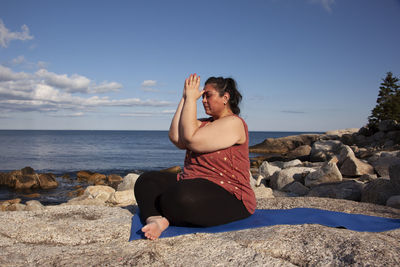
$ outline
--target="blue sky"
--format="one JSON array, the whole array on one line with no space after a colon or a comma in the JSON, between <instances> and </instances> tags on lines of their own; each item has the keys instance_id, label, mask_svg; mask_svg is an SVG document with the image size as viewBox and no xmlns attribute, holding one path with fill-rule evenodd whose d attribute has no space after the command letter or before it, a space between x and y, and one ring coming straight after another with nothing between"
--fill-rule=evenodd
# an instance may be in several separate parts
<instances>
[{"instance_id":1,"label":"blue sky","mask_svg":"<svg viewBox=\"0 0 400 267\"><path fill-rule=\"evenodd\" d=\"M241 109L251 131L325 131L334 129L357 128L365 125L377 98L380 82L389 70L400 77L400 0L279 0L149 1L40 1L0 0L0 129L52 129L167 130L182 91L184 79L191 73L199 74L203 81L210 76L223 76L235 78L244 97ZM199 117L206 116L199 101Z\"/></svg>"}]
</instances>

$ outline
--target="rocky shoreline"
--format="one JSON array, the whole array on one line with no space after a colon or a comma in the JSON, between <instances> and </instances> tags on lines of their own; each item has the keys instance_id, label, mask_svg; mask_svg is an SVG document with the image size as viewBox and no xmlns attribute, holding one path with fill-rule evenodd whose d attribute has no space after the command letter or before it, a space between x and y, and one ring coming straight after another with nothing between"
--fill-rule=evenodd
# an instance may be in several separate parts
<instances>
[{"instance_id":1,"label":"rocky shoreline","mask_svg":"<svg viewBox=\"0 0 400 267\"><path fill-rule=\"evenodd\" d=\"M23 204L19 198L0 202L0 266L49 266L104 265L109 266L142 265L149 266L190 264L196 266L213 265L298 266L354 265L395 266L400 264L400 229L381 233L365 233L314 225L276 226L225 233L187 235L153 241L143 240L128 242L131 218L137 208L132 188L139 174L129 174L124 177L110 176L83 171L76 176L90 184L87 188L79 188L69 201L60 205L45 206L34 199ZM267 140L249 149L254 153L264 153L251 160L252 183L257 199L257 208L278 209L306 207L400 219L400 125L393 120L380 123L378 132L372 133L365 128L333 131L322 134L292 136ZM0 174L0 185L8 184L21 186L21 181L28 181L32 188L44 186L43 177L51 183L51 175L43 176L28 168L9 174ZM177 172L178 168L167 170Z\"/></svg>"}]
</instances>

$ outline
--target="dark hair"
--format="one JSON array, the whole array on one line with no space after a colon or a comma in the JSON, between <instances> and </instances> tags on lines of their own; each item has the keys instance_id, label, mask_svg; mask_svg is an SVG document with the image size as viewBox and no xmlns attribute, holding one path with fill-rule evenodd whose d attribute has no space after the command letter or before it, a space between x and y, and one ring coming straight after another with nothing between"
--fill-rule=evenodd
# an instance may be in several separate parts
<instances>
[{"instance_id":1,"label":"dark hair","mask_svg":"<svg viewBox=\"0 0 400 267\"><path fill-rule=\"evenodd\" d=\"M240 111L239 104L242 98L242 96L238 90L237 85L234 79L230 78L216 77L209 77L205 83L205 85L209 84L213 84L215 88L219 93L219 94L222 98L225 92L228 92L230 96L229 101L229 105L231 109L234 114L239 115Z\"/></svg>"}]
</instances>

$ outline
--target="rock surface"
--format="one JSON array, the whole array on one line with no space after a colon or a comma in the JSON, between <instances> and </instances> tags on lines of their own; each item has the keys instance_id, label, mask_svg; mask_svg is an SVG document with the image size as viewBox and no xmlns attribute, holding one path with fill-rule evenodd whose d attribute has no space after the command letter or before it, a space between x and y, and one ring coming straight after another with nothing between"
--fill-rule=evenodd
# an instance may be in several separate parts
<instances>
[{"instance_id":1,"label":"rock surface","mask_svg":"<svg viewBox=\"0 0 400 267\"><path fill-rule=\"evenodd\" d=\"M215 234L193 234L161 239L155 241L143 240L128 242L132 214L126 209L113 207L75 206L54 206L38 211L8 212L0 213L0 266L329 266L398 266L400 262L400 252L398 240L400 240L400 229L379 233L358 232L316 225L282 225ZM396 218L400 218L400 210L367 203L360 203L344 200L301 197L297 198L277 198L258 201L258 208L284 208L305 207L329 209L338 211Z\"/></svg>"},{"instance_id":2,"label":"rock surface","mask_svg":"<svg viewBox=\"0 0 400 267\"><path fill-rule=\"evenodd\" d=\"M0 186L6 186L17 190L32 189L52 189L57 187L59 183L55 180L55 176L51 174L38 174L30 167L25 167L25 168L6 173L0 173Z\"/></svg>"}]
</instances>

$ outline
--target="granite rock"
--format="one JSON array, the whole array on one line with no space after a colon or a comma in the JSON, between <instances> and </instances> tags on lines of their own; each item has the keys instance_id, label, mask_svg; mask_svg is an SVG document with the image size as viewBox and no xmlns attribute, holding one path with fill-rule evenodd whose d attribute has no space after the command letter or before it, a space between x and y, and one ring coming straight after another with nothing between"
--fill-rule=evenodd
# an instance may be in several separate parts
<instances>
[{"instance_id":1,"label":"granite rock","mask_svg":"<svg viewBox=\"0 0 400 267\"><path fill-rule=\"evenodd\" d=\"M383 178L379 178L368 183L364 188L362 192L361 202L367 202L381 205L385 205L387 201L391 196L396 195L396 191L391 183L389 179Z\"/></svg>"},{"instance_id":2,"label":"granite rock","mask_svg":"<svg viewBox=\"0 0 400 267\"><path fill-rule=\"evenodd\" d=\"M338 182L342 181L342 175L339 170L334 160L330 160L332 161L327 162L320 168L316 170L316 171L309 174L305 177L305 186L309 187L325 183Z\"/></svg>"},{"instance_id":3,"label":"granite rock","mask_svg":"<svg viewBox=\"0 0 400 267\"><path fill-rule=\"evenodd\" d=\"M395 208L400 209L400 195L393 195L395 196L391 196L387 201L386 204L387 206Z\"/></svg>"},{"instance_id":4,"label":"granite rock","mask_svg":"<svg viewBox=\"0 0 400 267\"><path fill-rule=\"evenodd\" d=\"M272 189L282 190L286 185L287 185L295 181L296 180L302 180L303 178L304 177L310 173L315 172L315 169L311 168L303 167L294 167L290 168L284 169L283 170L276 172L271 176L270 181L270 185Z\"/></svg>"},{"instance_id":5,"label":"granite rock","mask_svg":"<svg viewBox=\"0 0 400 267\"><path fill-rule=\"evenodd\" d=\"M132 190L134 189L134 183L135 185L137 178L138 180L139 175L134 173L130 173L124 177L122 183L119 184L117 190L117 191Z\"/></svg>"},{"instance_id":6,"label":"granite rock","mask_svg":"<svg viewBox=\"0 0 400 267\"><path fill-rule=\"evenodd\" d=\"M383 152L378 152L368 159L368 161L374 168L380 177L389 177L389 168L391 165L400 164L400 151L385 151Z\"/></svg>"},{"instance_id":7,"label":"granite rock","mask_svg":"<svg viewBox=\"0 0 400 267\"><path fill-rule=\"evenodd\" d=\"M342 142L338 140L319 140L321 141L316 141L312 146L312 151L311 149L310 157L311 161L328 161L338 154L343 146Z\"/></svg>"},{"instance_id":8,"label":"granite rock","mask_svg":"<svg viewBox=\"0 0 400 267\"><path fill-rule=\"evenodd\" d=\"M215 234L193 234L161 239L155 241L143 240L128 242L132 214L126 209L113 207L75 206L52 206L40 211L6 212L0 213L0 266L180 266L390 266L399 266L400 252L398 242L400 238L400 229L379 233L358 232L316 225L281 225ZM400 218L400 210L388 207L343 200L303 197L291 198L258 199L258 208L275 209L283 209L299 207L321 208L337 211L395 218Z\"/></svg>"}]
</instances>

